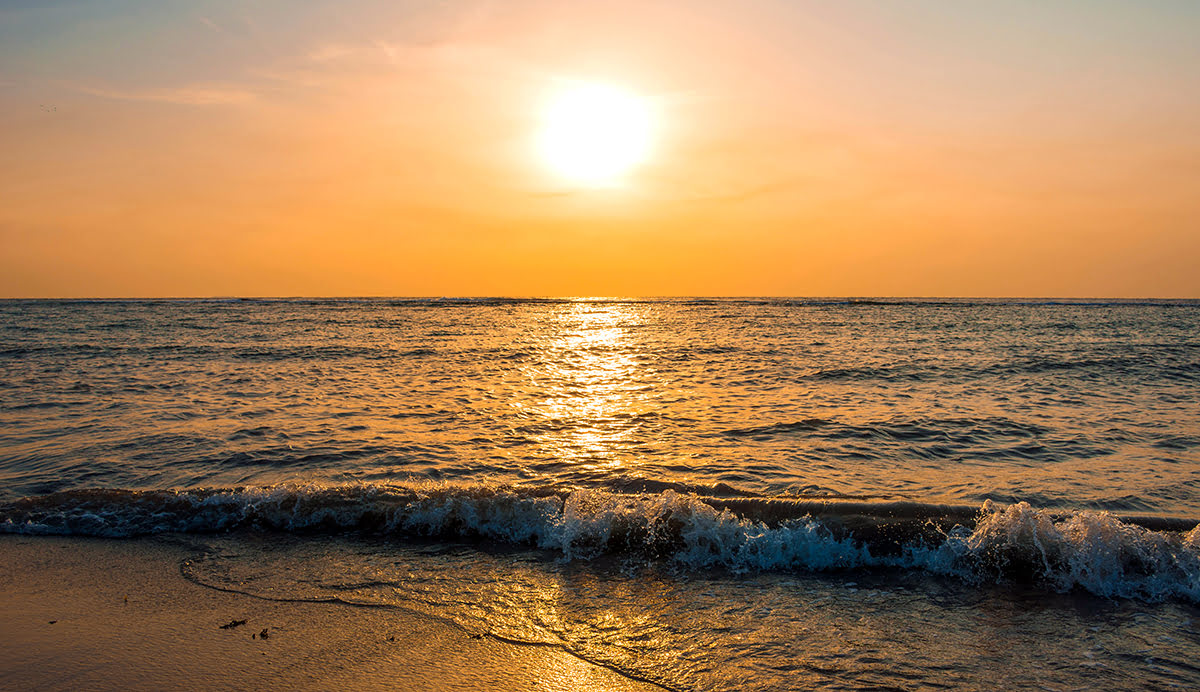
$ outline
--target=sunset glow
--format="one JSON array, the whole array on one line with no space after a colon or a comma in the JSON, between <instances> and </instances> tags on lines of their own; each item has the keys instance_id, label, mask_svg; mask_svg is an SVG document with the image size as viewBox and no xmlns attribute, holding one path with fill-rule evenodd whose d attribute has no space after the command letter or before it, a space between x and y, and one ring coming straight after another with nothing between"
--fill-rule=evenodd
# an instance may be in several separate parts
<instances>
[{"instance_id":1,"label":"sunset glow","mask_svg":"<svg viewBox=\"0 0 1200 692\"><path fill-rule=\"evenodd\" d=\"M186 6L128 0L120 11L101 3L0 3L0 295L15 297L287 295L402 296L407 295L1200 296L1200 178L1200 90L1194 77L1200 3L1021 4L798 2L427 3L356 0L295 4L203 0Z\"/></svg>"}]
</instances>

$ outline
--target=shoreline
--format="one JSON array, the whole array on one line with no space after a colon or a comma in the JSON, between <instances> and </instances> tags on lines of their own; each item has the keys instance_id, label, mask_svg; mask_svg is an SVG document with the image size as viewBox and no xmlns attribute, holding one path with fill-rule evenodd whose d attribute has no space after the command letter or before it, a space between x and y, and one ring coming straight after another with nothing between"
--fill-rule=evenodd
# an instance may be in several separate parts
<instances>
[{"instance_id":1,"label":"shoreline","mask_svg":"<svg viewBox=\"0 0 1200 692\"><path fill-rule=\"evenodd\" d=\"M0 676L14 689L62 690L161 689L397 689L610 690L614 692L664 689L581 659L557 647L519 644L467 633L456 626L401 609L356 607L345 603L275 601L201 586L185 579L178 568L189 552L185 546L161 539L107 539L15 536L0 536L0 603L6 647L0 648Z\"/></svg>"}]
</instances>

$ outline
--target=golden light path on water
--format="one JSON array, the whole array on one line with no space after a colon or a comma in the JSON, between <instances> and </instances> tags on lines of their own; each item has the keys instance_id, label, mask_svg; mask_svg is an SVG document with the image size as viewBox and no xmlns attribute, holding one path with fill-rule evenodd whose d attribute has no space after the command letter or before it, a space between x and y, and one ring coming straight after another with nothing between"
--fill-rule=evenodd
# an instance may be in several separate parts
<instances>
[{"instance_id":1,"label":"golden light path on water","mask_svg":"<svg viewBox=\"0 0 1200 692\"><path fill-rule=\"evenodd\" d=\"M652 410L646 394L653 385L636 359L638 347L629 331L641 321L635 305L619 304L601 305L580 301L565 305L553 315L548 339L544 345L544 357L531 364L524 373L534 392L542 390L544 398L533 402L513 402L522 415L541 419L535 437L546 457L577 461L581 470L617 473L637 464L635 457L621 453L621 448L632 440L637 430L636 419Z\"/></svg>"}]
</instances>

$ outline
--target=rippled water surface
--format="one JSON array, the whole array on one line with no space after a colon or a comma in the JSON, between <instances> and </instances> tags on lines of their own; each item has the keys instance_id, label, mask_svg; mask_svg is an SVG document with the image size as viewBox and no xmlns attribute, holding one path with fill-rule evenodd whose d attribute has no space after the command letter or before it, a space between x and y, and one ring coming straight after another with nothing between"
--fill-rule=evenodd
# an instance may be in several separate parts
<instances>
[{"instance_id":1,"label":"rippled water surface","mask_svg":"<svg viewBox=\"0 0 1200 692\"><path fill-rule=\"evenodd\" d=\"M1035 505L1200 515L1200 405L1200 307L1194 304L862 303L795 301L243 301L235 302L8 302L0 304L1 473L9 496L83 487L161 488L305 481L388 481L411 477L630 490L676 484L715 493L875 495L938 502L1029 501Z\"/></svg>"},{"instance_id":2,"label":"rippled water surface","mask_svg":"<svg viewBox=\"0 0 1200 692\"><path fill-rule=\"evenodd\" d=\"M0 529L11 533L122 536L190 533L200 556L182 567L193 582L267 597L329 600L421 610L481 634L558 647L674 689L958 688L1193 688L1199 685L1200 528L1200 303L1192 301L496 300L0 301Z\"/></svg>"}]
</instances>

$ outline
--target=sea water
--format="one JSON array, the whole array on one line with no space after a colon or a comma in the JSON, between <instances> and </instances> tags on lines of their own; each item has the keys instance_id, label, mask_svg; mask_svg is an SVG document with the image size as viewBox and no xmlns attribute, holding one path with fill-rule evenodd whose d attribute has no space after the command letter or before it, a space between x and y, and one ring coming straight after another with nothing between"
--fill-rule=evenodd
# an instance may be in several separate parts
<instances>
[{"instance_id":1,"label":"sea water","mask_svg":"<svg viewBox=\"0 0 1200 692\"><path fill-rule=\"evenodd\" d=\"M423 612L481 635L556 647L672 689L1159 688L1200 686L1200 405L1200 301L737 299L170 300L166 301L0 301L0 529L9 533L184 537L196 550L181 572L194 583L271 598L338 601Z\"/></svg>"}]
</instances>

